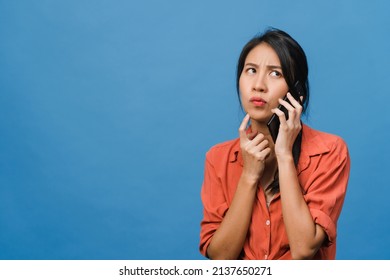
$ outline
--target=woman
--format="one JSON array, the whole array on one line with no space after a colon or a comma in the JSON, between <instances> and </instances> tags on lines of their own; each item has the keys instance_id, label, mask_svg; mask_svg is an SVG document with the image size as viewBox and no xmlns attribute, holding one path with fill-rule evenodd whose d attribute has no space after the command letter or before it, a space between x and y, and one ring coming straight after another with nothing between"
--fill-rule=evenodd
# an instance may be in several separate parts
<instances>
[{"instance_id":1,"label":"woman","mask_svg":"<svg viewBox=\"0 0 390 280\"><path fill-rule=\"evenodd\" d=\"M340 137L315 130L301 123L301 115L307 107L309 98L308 67L305 54L299 44L285 32L275 29L271 29L249 41L244 47L239 58L237 70L237 88L241 104L247 114L239 127L239 138L216 145L206 153L205 172L201 195L204 208L204 216L201 223L200 250L202 254L211 259L335 259L337 223L343 204L349 176L350 160L346 144ZM271 136L267 124L274 113L280 123L276 142ZM297 83L301 85L301 90L294 87ZM283 113L283 109L288 111L287 116Z\"/></svg>"}]
</instances>

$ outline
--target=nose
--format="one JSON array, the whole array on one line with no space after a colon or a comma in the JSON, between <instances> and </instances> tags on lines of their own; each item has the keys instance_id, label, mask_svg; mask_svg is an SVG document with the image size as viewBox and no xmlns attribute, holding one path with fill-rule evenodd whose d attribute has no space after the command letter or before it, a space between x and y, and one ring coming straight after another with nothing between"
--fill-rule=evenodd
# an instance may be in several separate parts
<instances>
[{"instance_id":1,"label":"nose","mask_svg":"<svg viewBox=\"0 0 390 280\"><path fill-rule=\"evenodd\" d=\"M267 90L267 83L265 75L261 73L259 73L254 81L253 88L254 91L259 92L266 92Z\"/></svg>"}]
</instances>

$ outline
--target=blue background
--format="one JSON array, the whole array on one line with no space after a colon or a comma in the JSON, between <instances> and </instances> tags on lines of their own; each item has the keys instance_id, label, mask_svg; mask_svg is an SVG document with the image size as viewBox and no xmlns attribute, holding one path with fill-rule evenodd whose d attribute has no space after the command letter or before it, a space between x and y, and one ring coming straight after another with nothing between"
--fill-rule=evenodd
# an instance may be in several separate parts
<instances>
[{"instance_id":1,"label":"blue background","mask_svg":"<svg viewBox=\"0 0 390 280\"><path fill-rule=\"evenodd\" d=\"M291 34L305 49L310 66L311 98L309 117L303 120L313 127L342 136L348 144L352 161L351 177L344 208L338 224L338 259L390 259L388 168L390 119L388 115L390 30L389 1L205 1L127 1L123 0L13 1L0 0L0 259L204 259L198 252L199 224L203 214L200 198L205 153L213 144L237 137L237 129L243 117L235 91L235 67L241 48L252 36L270 26L282 29Z\"/></svg>"}]
</instances>

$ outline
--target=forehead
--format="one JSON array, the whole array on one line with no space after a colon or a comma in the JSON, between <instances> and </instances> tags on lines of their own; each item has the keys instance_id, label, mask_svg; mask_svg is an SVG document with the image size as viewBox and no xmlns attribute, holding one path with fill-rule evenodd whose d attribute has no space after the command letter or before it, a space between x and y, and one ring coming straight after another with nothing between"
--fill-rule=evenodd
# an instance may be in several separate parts
<instances>
[{"instance_id":1,"label":"forehead","mask_svg":"<svg viewBox=\"0 0 390 280\"><path fill-rule=\"evenodd\" d=\"M260 65L280 65L280 61L278 56L277 54L271 46L266 43L261 43L252 49L248 54L246 58L245 63L254 63Z\"/></svg>"}]
</instances>

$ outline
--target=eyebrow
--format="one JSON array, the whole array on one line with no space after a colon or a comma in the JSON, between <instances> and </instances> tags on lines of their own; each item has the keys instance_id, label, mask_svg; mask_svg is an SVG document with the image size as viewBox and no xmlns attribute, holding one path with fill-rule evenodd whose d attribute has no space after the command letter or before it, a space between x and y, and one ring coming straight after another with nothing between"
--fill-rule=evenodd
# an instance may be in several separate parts
<instances>
[{"instance_id":1,"label":"eyebrow","mask_svg":"<svg viewBox=\"0 0 390 280\"><path fill-rule=\"evenodd\" d=\"M270 69L275 69L273 68L281 69L283 68L279 65L267 65L266 67ZM245 66L252 66L257 68L258 67L260 66L254 63L248 62L250 63L246 63Z\"/></svg>"}]
</instances>

